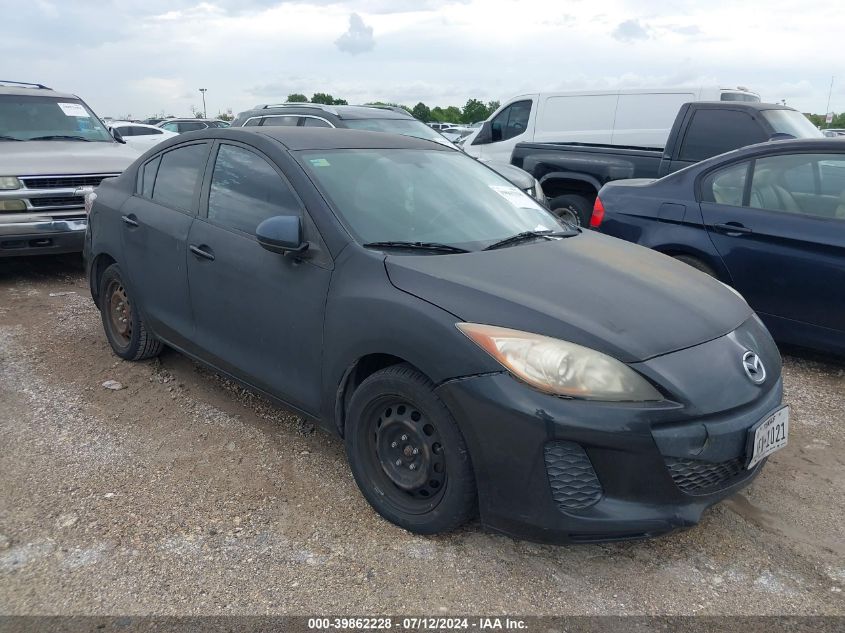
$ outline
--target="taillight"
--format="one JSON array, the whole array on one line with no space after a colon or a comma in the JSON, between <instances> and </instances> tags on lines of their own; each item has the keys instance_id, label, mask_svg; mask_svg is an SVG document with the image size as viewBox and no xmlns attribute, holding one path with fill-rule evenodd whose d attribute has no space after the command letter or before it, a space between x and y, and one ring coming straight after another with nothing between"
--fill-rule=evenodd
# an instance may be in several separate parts
<instances>
[{"instance_id":1,"label":"taillight","mask_svg":"<svg viewBox=\"0 0 845 633\"><path fill-rule=\"evenodd\" d=\"M599 227L604 219L605 209L601 200L597 195L595 200L591 218L590 221L590 227L595 228Z\"/></svg>"}]
</instances>

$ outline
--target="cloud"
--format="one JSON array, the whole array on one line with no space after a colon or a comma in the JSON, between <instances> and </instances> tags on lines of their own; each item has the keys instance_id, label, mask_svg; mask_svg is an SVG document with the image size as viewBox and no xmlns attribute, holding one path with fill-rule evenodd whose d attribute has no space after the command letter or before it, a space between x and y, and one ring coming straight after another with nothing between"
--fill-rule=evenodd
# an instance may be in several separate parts
<instances>
[{"instance_id":1,"label":"cloud","mask_svg":"<svg viewBox=\"0 0 845 633\"><path fill-rule=\"evenodd\" d=\"M646 40L651 37L647 26L643 25L638 19L629 19L619 24L613 31L612 36L619 41L628 42L639 40Z\"/></svg>"},{"instance_id":2,"label":"cloud","mask_svg":"<svg viewBox=\"0 0 845 633\"><path fill-rule=\"evenodd\" d=\"M696 25L686 25L684 26L671 26L667 27L669 30L682 35L698 35L702 33L702 30Z\"/></svg>"},{"instance_id":3,"label":"cloud","mask_svg":"<svg viewBox=\"0 0 845 633\"><path fill-rule=\"evenodd\" d=\"M342 51L354 55L372 50L376 44L373 35L373 28L366 25L361 17L356 13L351 13L349 19L349 29L335 41L336 46Z\"/></svg>"}]
</instances>

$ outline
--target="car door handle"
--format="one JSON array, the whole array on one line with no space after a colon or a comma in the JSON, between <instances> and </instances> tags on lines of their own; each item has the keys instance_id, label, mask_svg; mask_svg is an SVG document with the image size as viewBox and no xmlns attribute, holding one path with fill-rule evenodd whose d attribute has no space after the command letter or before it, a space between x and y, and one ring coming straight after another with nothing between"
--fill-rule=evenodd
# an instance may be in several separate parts
<instances>
[{"instance_id":1,"label":"car door handle","mask_svg":"<svg viewBox=\"0 0 845 633\"><path fill-rule=\"evenodd\" d=\"M739 223L730 222L726 223L714 224L713 228L718 231L730 235L748 234L754 232L749 228Z\"/></svg>"},{"instance_id":2,"label":"car door handle","mask_svg":"<svg viewBox=\"0 0 845 633\"><path fill-rule=\"evenodd\" d=\"M139 227L140 225L133 215L122 215L121 218L123 222L127 225L131 227Z\"/></svg>"},{"instance_id":3,"label":"car door handle","mask_svg":"<svg viewBox=\"0 0 845 633\"><path fill-rule=\"evenodd\" d=\"M197 257L213 261L215 257L213 253L199 246L191 244L193 245L189 245L189 250Z\"/></svg>"}]
</instances>

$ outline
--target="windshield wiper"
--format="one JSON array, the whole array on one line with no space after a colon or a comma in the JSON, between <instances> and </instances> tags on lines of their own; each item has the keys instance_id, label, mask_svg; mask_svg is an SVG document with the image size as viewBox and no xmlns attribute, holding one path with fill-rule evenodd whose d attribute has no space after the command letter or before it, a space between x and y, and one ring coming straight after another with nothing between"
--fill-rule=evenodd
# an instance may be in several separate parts
<instances>
[{"instance_id":1,"label":"windshield wiper","mask_svg":"<svg viewBox=\"0 0 845 633\"><path fill-rule=\"evenodd\" d=\"M88 142L90 140L80 136L70 135L47 135L43 136L35 137L27 139L33 141L38 140L72 140Z\"/></svg>"},{"instance_id":2,"label":"windshield wiper","mask_svg":"<svg viewBox=\"0 0 845 633\"><path fill-rule=\"evenodd\" d=\"M23 140L15 137L4 135L0 135L0 140L13 141L20 141Z\"/></svg>"},{"instance_id":3,"label":"windshield wiper","mask_svg":"<svg viewBox=\"0 0 845 633\"><path fill-rule=\"evenodd\" d=\"M574 227L569 231L554 231L550 230L530 231L525 231L493 243L482 250L493 250L533 239L543 238L564 237L570 237L578 234L580 231Z\"/></svg>"},{"instance_id":4,"label":"windshield wiper","mask_svg":"<svg viewBox=\"0 0 845 633\"><path fill-rule=\"evenodd\" d=\"M362 245L367 248L399 248L434 251L449 253L466 253L471 252L466 249L446 244L434 242L406 241L381 241L379 242L369 242Z\"/></svg>"}]
</instances>

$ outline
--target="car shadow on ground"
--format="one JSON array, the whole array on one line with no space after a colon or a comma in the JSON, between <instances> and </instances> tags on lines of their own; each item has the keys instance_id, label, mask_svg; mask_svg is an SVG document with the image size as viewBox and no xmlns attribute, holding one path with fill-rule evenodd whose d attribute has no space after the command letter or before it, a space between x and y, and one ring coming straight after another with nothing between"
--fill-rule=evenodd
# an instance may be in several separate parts
<instances>
[{"instance_id":1,"label":"car shadow on ground","mask_svg":"<svg viewBox=\"0 0 845 633\"><path fill-rule=\"evenodd\" d=\"M68 254L62 255L0 258L0 282L18 280L30 281L61 280L76 280L84 271L83 259L80 254Z\"/></svg>"}]
</instances>

